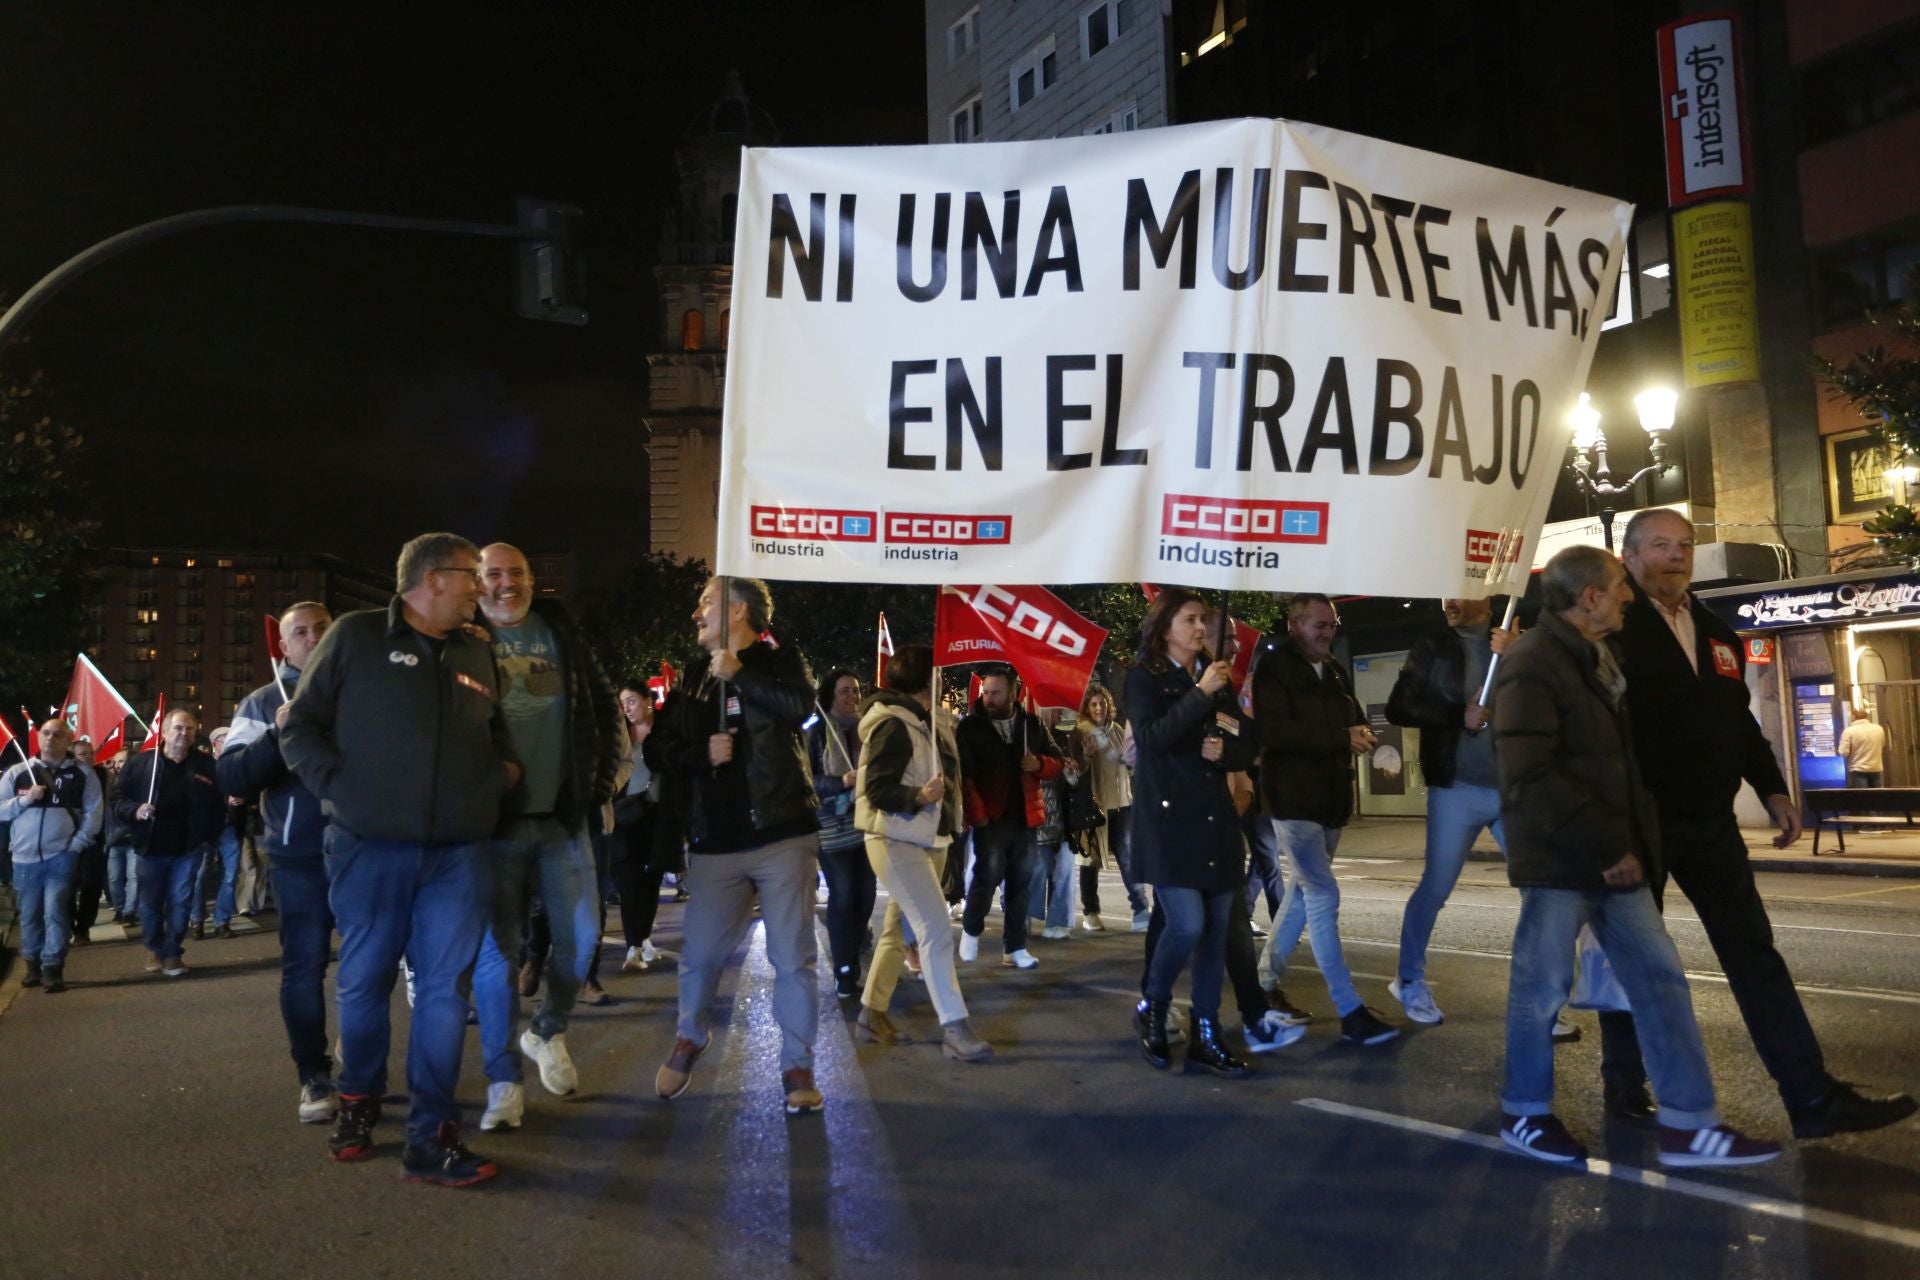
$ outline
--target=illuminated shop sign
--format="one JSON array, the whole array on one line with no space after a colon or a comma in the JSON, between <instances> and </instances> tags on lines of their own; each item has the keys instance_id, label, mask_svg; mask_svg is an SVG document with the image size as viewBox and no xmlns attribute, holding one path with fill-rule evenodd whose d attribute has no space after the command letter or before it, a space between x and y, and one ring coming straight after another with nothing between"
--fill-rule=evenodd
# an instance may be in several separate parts
<instances>
[{"instance_id":1,"label":"illuminated shop sign","mask_svg":"<svg viewBox=\"0 0 1920 1280\"><path fill-rule=\"evenodd\" d=\"M1910 575L1783 588L1778 590L1703 598L1702 602L1739 632L1786 627L1829 625L1920 613L1920 575Z\"/></svg>"}]
</instances>

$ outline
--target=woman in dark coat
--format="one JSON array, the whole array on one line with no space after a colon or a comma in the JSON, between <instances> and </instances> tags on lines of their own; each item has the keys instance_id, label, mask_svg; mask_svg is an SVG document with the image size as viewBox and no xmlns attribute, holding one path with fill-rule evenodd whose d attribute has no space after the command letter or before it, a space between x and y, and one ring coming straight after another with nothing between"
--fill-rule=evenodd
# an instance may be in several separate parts
<instances>
[{"instance_id":1,"label":"woman in dark coat","mask_svg":"<svg viewBox=\"0 0 1920 1280\"><path fill-rule=\"evenodd\" d=\"M651 941L664 876L684 867L678 825L670 811L675 798L655 752L653 733L655 710L652 696L643 681L635 679L621 685L617 696L628 726L633 769L623 793L614 799L613 867L619 892L623 931L628 948L621 970L626 973L647 972L657 962L660 954Z\"/></svg>"},{"instance_id":2,"label":"woman in dark coat","mask_svg":"<svg viewBox=\"0 0 1920 1280\"><path fill-rule=\"evenodd\" d=\"M1150 957L1145 1002L1135 1020L1143 1052L1151 1064L1164 1070L1170 1063L1166 1024L1173 983L1191 960L1192 1017L1186 1062L1224 1076L1243 1076L1248 1068L1219 1041L1218 1018L1231 906L1245 879L1244 846L1227 774L1250 767L1256 749L1252 727L1235 700L1230 662L1212 660L1206 646L1207 606L1193 592L1171 587L1158 595L1143 621L1138 663L1127 673L1123 699L1136 741L1132 854L1138 879L1151 884L1167 923Z\"/></svg>"}]
</instances>

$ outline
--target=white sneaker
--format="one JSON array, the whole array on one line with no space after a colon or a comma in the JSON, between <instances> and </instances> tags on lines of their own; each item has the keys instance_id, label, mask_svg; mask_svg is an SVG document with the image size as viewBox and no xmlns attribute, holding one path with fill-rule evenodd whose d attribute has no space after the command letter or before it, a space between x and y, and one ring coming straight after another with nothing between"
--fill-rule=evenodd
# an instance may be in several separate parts
<instances>
[{"instance_id":1,"label":"white sneaker","mask_svg":"<svg viewBox=\"0 0 1920 1280\"><path fill-rule=\"evenodd\" d=\"M301 1088L298 1107L298 1121L303 1124L318 1124L331 1122L336 1117L338 1106L338 1097L331 1080L323 1075L306 1082Z\"/></svg>"},{"instance_id":2,"label":"white sneaker","mask_svg":"<svg viewBox=\"0 0 1920 1280\"><path fill-rule=\"evenodd\" d=\"M643 958L641 948L637 947L628 947L622 966L622 973L634 973L646 971L649 966Z\"/></svg>"},{"instance_id":3,"label":"white sneaker","mask_svg":"<svg viewBox=\"0 0 1920 1280\"><path fill-rule=\"evenodd\" d=\"M1042 938L1049 940L1063 940L1071 937L1071 930L1064 926L1048 926L1042 930Z\"/></svg>"},{"instance_id":4,"label":"white sneaker","mask_svg":"<svg viewBox=\"0 0 1920 1280\"><path fill-rule=\"evenodd\" d=\"M1290 1023L1279 1012L1268 1010L1258 1021L1243 1028L1245 1041L1250 1052L1254 1054L1272 1052L1297 1042L1306 1035L1308 1029L1305 1024Z\"/></svg>"},{"instance_id":5,"label":"white sneaker","mask_svg":"<svg viewBox=\"0 0 1920 1280\"><path fill-rule=\"evenodd\" d=\"M522 1126L524 1115L524 1089L520 1083L497 1082L489 1084L487 1105L480 1122L480 1128L484 1131L492 1131L501 1128L513 1129Z\"/></svg>"},{"instance_id":6,"label":"white sneaker","mask_svg":"<svg viewBox=\"0 0 1920 1280\"><path fill-rule=\"evenodd\" d=\"M1099 916L1089 915L1083 915L1080 924L1082 930L1090 933L1106 931L1106 927Z\"/></svg>"},{"instance_id":7,"label":"white sneaker","mask_svg":"<svg viewBox=\"0 0 1920 1280\"><path fill-rule=\"evenodd\" d=\"M958 956L961 963L970 963L978 960L980 938L976 935L968 934L963 930L959 943Z\"/></svg>"},{"instance_id":8,"label":"white sneaker","mask_svg":"<svg viewBox=\"0 0 1920 1280\"><path fill-rule=\"evenodd\" d=\"M829 901L829 890L823 886L816 889L815 900L817 905L827 905Z\"/></svg>"},{"instance_id":9,"label":"white sneaker","mask_svg":"<svg viewBox=\"0 0 1920 1280\"><path fill-rule=\"evenodd\" d=\"M965 911L965 902L952 903L949 908L949 919L953 922L958 922L963 918Z\"/></svg>"},{"instance_id":10,"label":"white sneaker","mask_svg":"<svg viewBox=\"0 0 1920 1280\"><path fill-rule=\"evenodd\" d=\"M643 940L640 949L640 958L644 964L650 966L659 962L663 954L653 946L650 939Z\"/></svg>"},{"instance_id":11,"label":"white sneaker","mask_svg":"<svg viewBox=\"0 0 1920 1280\"><path fill-rule=\"evenodd\" d=\"M1412 1021L1424 1024L1437 1024L1443 1021L1443 1015L1433 1000L1428 983L1422 979L1404 983L1396 978L1389 983L1389 991L1403 1006L1407 1017Z\"/></svg>"},{"instance_id":12,"label":"white sneaker","mask_svg":"<svg viewBox=\"0 0 1920 1280\"><path fill-rule=\"evenodd\" d=\"M563 1032L548 1038L541 1038L530 1029L521 1036L520 1049L538 1066L543 1086L554 1095L563 1096L574 1092L578 1086L577 1073L566 1046Z\"/></svg>"},{"instance_id":13,"label":"white sneaker","mask_svg":"<svg viewBox=\"0 0 1920 1280\"><path fill-rule=\"evenodd\" d=\"M1012 967L1020 969L1031 969L1037 967L1039 963L1038 959L1024 948L1005 954L1002 961L1003 967Z\"/></svg>"},{"instance_id":14,"label":"white sneaker","mask_svg":"<svg viewBox=\"0 0 1920 1280\"><path fill-rule=\"evenodd\" d=\"M1582 1034L1580 1027L1569 1020L1563 1011L1557 1015L1551 1034L1552 1041L1556 1043L1566 1043L1578 1041Z\"/></svg>"}]
</instances>

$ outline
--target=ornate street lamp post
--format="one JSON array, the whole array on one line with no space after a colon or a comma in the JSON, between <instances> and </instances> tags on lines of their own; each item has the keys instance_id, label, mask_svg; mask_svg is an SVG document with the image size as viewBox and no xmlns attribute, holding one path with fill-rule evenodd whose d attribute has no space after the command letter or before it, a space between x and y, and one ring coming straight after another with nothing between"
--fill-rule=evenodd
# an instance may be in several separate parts
<instances>
[{"instance_id":1,"label":"ornate street lamp post","mask_svg":"<svg viewBox=\"0 0 1920 1280\"><path fill-rule=\"evenodd\" d=\"M1640 481L1665 472L1672 465L1666 458L1666 439L1674 424L1677 394L1669 389L1651 389L1634 398L1641 426L1649 438L1652 462L1620 483L1613 480L1608 461L1608 443L1601 425L1601 415L1592 405L1588 394L1583 392L1570 416L1574 430L1572 445L1574 452L1570 467L1582 492L1599 501L1605 549L1614 551L1613 526L1616 500L1629 495Z\"/></svg>"}]
</instances>

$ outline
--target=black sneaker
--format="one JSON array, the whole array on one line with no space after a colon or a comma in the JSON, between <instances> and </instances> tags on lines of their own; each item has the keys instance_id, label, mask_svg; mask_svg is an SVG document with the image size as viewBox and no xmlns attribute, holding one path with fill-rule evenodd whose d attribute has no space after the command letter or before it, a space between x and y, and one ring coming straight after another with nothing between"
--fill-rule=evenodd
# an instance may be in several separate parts
<instances>
[{"instance_id":1,"label":"black sneaker","mask_svg":"<svg viewBox=\"0 0 1920 1280\"><path fill-rule=\"evenodd\" d=\"M1658 1109L1644 1084L1620 1085L1609 1083L1604 1086L1604 1106L1607 1117L1638 1128L1653 1128L1656 1122Z\"/></svg>"},{"instance_id":2,"label":"black sneaker","mask_svg":"<svg viewBox=\"0 0 1920 1280\"><path fill-rule=\"evenodd\" d=\"M1266 999L1269 1009L1281 1014L1289 1025L1306 1025L1312 1021L1312 1014L1296 1007L1288 999L1281 988L1276 986L1267 990Z\"/></svg>"},{"instance_id":3,"label":"black sneaker","mask_svg":"<svg viewBox=\"0 0 1920 1280\"><path fill-rule=\"evenodd\" d=\"M836 970L836 988L838 999L848 999L858 996L863 992L856 966L845 966Z\"/></svg>"},{"instance_id":4,"label":"black sneaker","mask_svg":"<svg viewBox=\"0 0 1920 1280\"><path fill-rule=\"evenodd\" d=\"M343 1162L356 1161L370 1157L374 1152L373 1129L381 1114L381 1100L377 1095L350 1097L341 1095L334 1131L330 1137L329 1146L332 1159Z\"/></svg>"},{"instance_id":5,"label":"black sneaker","mask_svg":"<svg viewBox=\"0 0 1920 1280\"><path fill-rule=\"evenodd\" d=\"M222 924L217 927L214 934L215 939L232 939L236 936L230 924Z\"/></svg>"},{"instance_id":6,"label":"black sneaker","mask_svg":"<svg viewBox=\"0 0 1920 1280\"><path fill-rule=\"evenodd\" d=\"M22 982L23 988L36 988L41 986L43 981L43 972L41 962L28 959L25 963L25 972Z\"/></svg>"},{"instance_id":7,"label":"black sneaker","mask_svg":"<svg viewBox=\"0 0 1920 1280\"><path fill-rule=\"evenodd\" d=\"M1399 1030L1383 1021L1371 1010L1364 1005L1341 1017L1342 1037L1344 1042L1368 1046L1383 1044L1399 1036Z\"/></svg>"},{"instance_id":8,"label":"black sneaker","mask_svg":"<svg viewBox=\"0 0 1920 1280\"><path fill-rule=\"evenodd\" d=\"M53 965L47 965L44 970L45 982L45 993L50 994L56 994L64 992L67 988L64 979L63 966Z\"/></svg>"},{"instance_id":9,"label":"black sneaker","mask_svg":"<svg viewBox=\"0 0 1920 1280\"><path fill-rule=\"evenodd\" d=\"M1664 1167L1735 1167L1765 1163L1778 1157L1782 1150L1778 1143L1746 1137L1723 1124L1695 1129L1660 1127L1658 1161Z\"/></svg>"},{"instance_id":10,"label":"black sneaker","mask_svg":"<svg viewBox=\"0 0 1920 1280\"><path fill-rule=\"evenodd\" d=\"M457 1122L446 1121L441 1123L433 1139L422 1145L408 1145L403 1155L403 1180L454 1188L469 1187L494 1178L499 1170L495 1163L468 1150L460 1140L460 1127Z\"/></svg>"},{"instance_id":11,"label":"black sneaker","mask_svg":"<svg viewBox=\"0 0 1920 1280\"><path fill-rule=\"evenodd\" d=\"M1917 1106L1915 1099L1905 1093L1876 1098L1864 1095L1848 1083L1836 1081L1819 1104L1805 1108L1789 1108L1794 1137L1802 1139L1820 1138L1846 1132L1863 1132L1887 1126L1914 1114Z\"/></svg>"},{"instance_id":12,"label":"black sneaker","mask_svg":"<svg viewBox=\"0 0 1920 1280\"><path fill-rule=\"evenodd\" d=\"M1504 1115L1500 1136L1504 1143L1523 1154L1541 1160L1558 1163L1572 1163L1586 1160L1587 1148L1572 1137L1556 1117L1547 1114L1538 1116L1520 1116Z\"/></svg>"}]
</instances>

